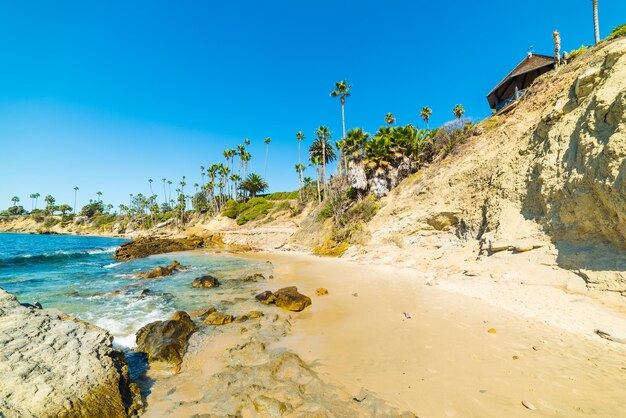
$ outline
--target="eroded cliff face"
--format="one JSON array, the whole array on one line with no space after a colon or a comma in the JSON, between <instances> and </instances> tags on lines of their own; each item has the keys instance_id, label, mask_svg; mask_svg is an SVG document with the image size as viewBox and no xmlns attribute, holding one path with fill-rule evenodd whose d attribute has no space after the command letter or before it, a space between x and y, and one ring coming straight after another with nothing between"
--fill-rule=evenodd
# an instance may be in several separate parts
<instances>
[{"instance_id":1,"label":"eroded cliff face","mask_svg":"<svg viewBox=\"0 0 626 418\"><path fill-rule=\"evenodd\" d=\"M533 250L537 262L554 263L585 278L589 286L621 292L626 291L626 259L622 253L626 242L626 38L600 45L570 64L538 78L514 111L506 115L481 122L482 133L471 138L445 159L406 180L383 201L384 206L368 226L372 240L347 253L358 257L361 253L376 254L382 258L405 260L409 256L436 259L469 246L475 254L490 254L505 250L517 253Z\"/></svg>"},{"instance_id":2,"label":"eroded cliff face","mask_svg":"<svg viewBox=\"0 0 626 418\"><path fill-rule=\"evenodd\" d=\"M104 330L51 310L22 306L14 296L0 289L0 390L0 416L15 417L126 417L140 410L142 402L137 386L130 381L125 356L112 348L112 337Z\"/></svg>"}]
</instances>

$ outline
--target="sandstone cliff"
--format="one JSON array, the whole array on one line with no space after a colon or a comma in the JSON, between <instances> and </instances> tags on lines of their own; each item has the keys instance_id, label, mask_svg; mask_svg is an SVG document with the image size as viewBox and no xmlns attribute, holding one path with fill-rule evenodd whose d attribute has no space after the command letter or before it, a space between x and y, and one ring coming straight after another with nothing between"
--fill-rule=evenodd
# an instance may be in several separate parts
<instances>
[{"instance_id":1,"label":"sandstone cliff","mask_svg":"<svg viewBox=\"0 0 626 418\"><path fill-rule=\"evenodd\" d=\"M558 71L545 74L536 81L514 110L507 115L490 118L480 124L479 134L455 149L451 155L405 181L382 201L383 207L368 225L370 237L362 246L351 249L348 254L358 257L363 254L398 261L446 259L451 253L465 251L468 261L473 261L479 253L487 257L503 251L513 255L532 251L523 258L530 263L562 268L585 279L589 287L620 292L626 291L626 189L626 38L601 44Z\"/></svg>"}]
</instances>

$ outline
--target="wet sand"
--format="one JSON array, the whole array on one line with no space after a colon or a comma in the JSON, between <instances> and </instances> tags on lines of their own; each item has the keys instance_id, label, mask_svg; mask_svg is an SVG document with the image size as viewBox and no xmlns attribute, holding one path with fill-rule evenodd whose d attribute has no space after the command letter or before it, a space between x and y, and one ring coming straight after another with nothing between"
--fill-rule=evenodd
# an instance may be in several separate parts
<instances>
[{"instance_id":1,"label":"wet sand","mask_svg":"<svg viewBox=\"0 0 626 418\"><path fill-rule=\"evenodd\" d=\"M194 336L180 374L173 375L155 370L151 372L156 381L148 398L147 416L189 416L218 407L206 393L216 386L215 372L223 371L230 360L228 350L251 336L264 339L270 352L294 351L328 384L354 397L363 388L402 411L409 410L420 417L515 417L520 416L563 417L626 417L626 407L622 401L626 395L626 349L624 345L571 332L487 303L477 298L447 291L428 284L428 276L417 271L386 266L359 265L351 261L316 257L294 253L248 253L242 256L273 262L275 279L259 283L259 288L273 290L293 284L312 299L314 304L298 314L288 312L250 300L240 309L261 308L267 313L258 330L242 333L240 324L225 326L219 336ZM320 287L328 288L329 295L317 296L314 291ZM255 363L260 357L257 353L249 358ZM568 312L573 322L577 320L575 313ZM535 409L530 411L522 402Z\"/></svg>"}]
</instances>

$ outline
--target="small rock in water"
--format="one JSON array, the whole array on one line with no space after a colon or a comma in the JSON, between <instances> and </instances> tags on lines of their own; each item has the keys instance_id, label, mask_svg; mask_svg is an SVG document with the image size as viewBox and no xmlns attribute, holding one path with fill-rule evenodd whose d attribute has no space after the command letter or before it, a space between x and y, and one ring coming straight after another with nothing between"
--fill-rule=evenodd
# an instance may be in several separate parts
<instances>
[{"instance_id":1,"label":"small rock in water","mask_svg":"<svg viewBox=\"0 0 626 418\"><path fill-rule=\"evenodd\" d=\"M528 409L531 410L535 411L536 409L536 407L531 403L527 401L521 401L522 405Z\"/></svg>"},{"instance_id":2,"label":"small rock in water","mask_svg":"<svg viewBox=\"0 0 626 418\"><path fill-rule=\"evenodd\" d=\"M265 280L265 276L263 274L259 273L255 273L250 275L248 275L245 279L244 277L244 282L256 282L260 280Z\"/></svg>"},{"instance_id":3,"label":"small rock in water","mask_svg":"<svg viewBox=\"0 0 626 418\"><path fill-rule=\"evenodd\" d=\"M265 304L270 304L274 302L276 298L275 298L274 294L270 291L265 291L255 296L256 299Z\"/></svg>"},{"instance_id":4,"label":"small rock in water","mask_svg":"<svg viewBox=\"0 0 626 418\"><path fill-rule=\"evenodd\" d=\"M319 296L326 295L328 294L328 290L325 288L319 288L316 290L316 294Z\"/></svg>"},{"instance_id":5,"label":"small rock in water","mask_svg":"<svg viewBox=\"0 0 626 418\"><path fill-rule=\"evenodd\" d=\"M218 279L212 276L208 275L203 275L203 276L196 278L192 283L192 288L207 288L218 287L219 283Z\"/></svg>"}]
</instances>

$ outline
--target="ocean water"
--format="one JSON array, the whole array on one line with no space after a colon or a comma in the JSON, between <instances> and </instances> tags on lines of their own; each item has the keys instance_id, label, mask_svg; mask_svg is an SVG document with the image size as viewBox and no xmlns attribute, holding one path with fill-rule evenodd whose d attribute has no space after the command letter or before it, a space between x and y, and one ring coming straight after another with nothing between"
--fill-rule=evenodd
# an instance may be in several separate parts
<instances>
[{"instance_id":1,"label":"ocean water","mask_svg":"<svg viewBox=\"0 0 626 418\"><path fill-rule=\"evenodd\" d=\"M142 326L152 321L167 319L177 310L190 310L210 306L221 308L232 306L233 299L241 298L242 292L254 293L253 285L242 280L251 272L271 273L271 266L267 263L240 258L229 254L204 251L164 254L126 262L118 262L113 257L116 248L128 240L115 238L0 233L0 288L16 295L21 302L40 302L44 308L55 308L108 330L115 338L115 343L122 347L132 347L134 343L134 334ZM153 279L140 279L135 276L139 272L169 264L174 259L190 268L185 271L176 272L171 276ZM222 285L217 289L192 289L191 284L194 278L203 274L211 274L219 278Z\"/></svg>"}]
</instances>

